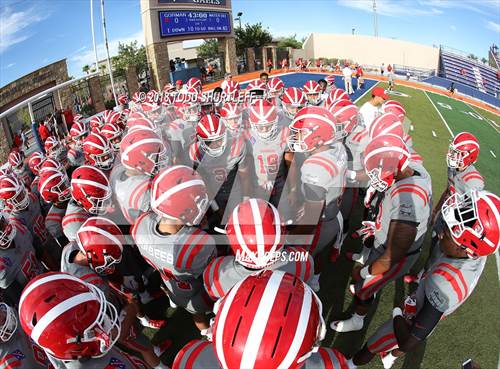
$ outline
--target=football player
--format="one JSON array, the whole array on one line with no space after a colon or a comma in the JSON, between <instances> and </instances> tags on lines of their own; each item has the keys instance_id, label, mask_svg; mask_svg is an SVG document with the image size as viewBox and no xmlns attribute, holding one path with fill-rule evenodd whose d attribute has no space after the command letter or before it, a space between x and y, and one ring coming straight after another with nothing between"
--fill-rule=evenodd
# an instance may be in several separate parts
<instances>
[{"instance_id":1,"label":"football player","mask_svg":"<svg viewBox=\"0 0 500 369\"><path fill-rule=\"evenodd\" d=\"M69 274L57 272L43 274L34 279L24 290L20 300L19 315L20 324L26 335L45 351L50 362L57 369L90 369L116 367L123 369L134 369L149 368L151 367L117 349L115 345L120 335L121 326L118 313L115 307L107 301L103 293L100 289Z\"/></svg>"},{"instance_id":2,"label":"football player","mask_svg":"<svg viewBox=\"0 0 500 369\"><path fill-rule=\"evenodd\" d=\"M246 155L246 147L243 138L228 137L225 126L217 116L210 114L202 117L196 128L197 141L191 145L189 152L190 159L194 162L194 167L203 179L206 185L209 197L213 204L212 208L216 211L215 222L224 223L227 216L223 217L225 209L233 209L243 196L252 192L249 159Z\"/></svg>"},{"instance_id":3,"label":"football player","mask_svg":"<svg viewBox=\"0 0 500 369\"><path fill-rule=\"evenodd\" d=\"M111 176L114 178L112 184L115 197L123 213L129 224L133 225L139 216L141 214L150 210L150 188L152 177L158 173L158 171L169 164L170 154L169 148L155 131L143 128L145 129L135 129L127 133L123 138L120 144L120 159L124 170L119 173Z\"/></svg>"},{"instance_id":4,"label":"football player","mask_svg":"<svg viewBox=\"0 0 500 369\"><path fill-rule=\"evenodd\" d=\"M86 165L92 166L101 170L105 171L105 173L109 173L113 166L115 157L113 147L106 137L100 133L91 133L86 138L83 143L83 151L85 159Z\"/></svg>"},{"instance_id":5,"label":"football player","mask_svg":"<svg viewBox=\"0 0 500 369\"><path fill-rule=\"evenodd\" d=\"M293 230L294 238L290 237L292 244L306 245L310 252L315 256L328 247L335 246L330 250L332 259L338 255L342 242L343 219L340 210L341 196L344 190L345 176L347 165L347 156L344 146L337 140L335 118L332 113L323 107L310 106L302 109L298 112L290 126L290 135L288 139L288 145L291 151L305 154L306 159L300 168L300 174L302 191L305 201L296 218L297 227ZM315 280L319 281L319 270L315 270ZM307 240L303 240L299 235L306 235ZM299 196L292 193L293 198Z\"/></svg>"},{"instance_id":6,"label":"football player","mask_svg":"<svg viewBox=\"0 0 500 369\"><path fill-rule=\"evenodd\" d=\"M449 197L455 193L462 195L471 189L484 190L484 179L477 170L474 165L478 158L480 150L480 144L475 136L467 132L461 132L454 137L450 143L446 159L448 168L448 180L447 187L443 192L436 206L433 211L433 219L441 229L443 226L442 221L436 222L441 208L443 204ZM439 229L435 230L439 233Z\"/></svg>"},{"instance_id":7,"label":"football player","mask_svg":"<svg viewBox=\"0 0 500 369\"><path fill-rule=\"evenodd\" d=\"M24 154L20 151L16 150L10 153L8 157L8 161L12 170L13 174L18 177L19 180L29 189L34 178L34 174L30 170L29 166L25 162Z\"/></svg>"},{"instance_id":8,"label":"football player","mask_svg":"<svg viewBox=\"0 0 500 369\"><path fill-rule=\"evenodd\" d=\"M321 98L322 93L320 85L316 81L312 80L308 80L304 85L302 89L305 94L307 98L308 104L310 106L319 106L324 102Z\"/></svg>"},{"instance_id":9,"label":"football player","mask_svg":"<svg viewBox=\"0 0 500 369\"><path fill-rule=\"evenodd\" d=\"M112 190L106 175L100 170L91 166L84 165L78 168L73 172L70 184L70 189L72 198L68 204L62 223L64 234L69 241L75 241L77 231L86 219L93 215L101 215L107 213L110 209L112 194Z\"/></svg>"},{"instance_id":10,"label":"football player","mask_svg":"<svg viewBox=\"0 0 500 369\"><path fill-rule=\"evenodd\" d=\"M37 255L45 264L51 270L57 270L58 261L57 254L52 253L50 250L57 250L56 242L47 230L41 210L39 198L34 194L28 191L24 185L15 177L11 176L0 176L0 197L10 210L9 216L11 220L17 221L23 224L33 236L33 245L36 249Z\"/></svg>"},{"instance_id":11,"label":"football player","mask_svg":"<svg viewBox=\"0 0 500 369\"><path fill-rule=\"evenodd\" d=\"M274 206L264 200L258 199L249 199L239 204L233 211L226 226L226 232L233 255L218 257L211 261L204 273L204 284L209 295L215 300L224 296L233 286L246 277L262 269L282 270L295 275L309 284L313 275L314 265L312 257L302 248L289 246L284 248L284 228L277 210Z\"/></svg>"},{"instance_id":12,"label":"football player","mask_svg":"<svg viewBox=\"0 0 500 369\"><path fill-rule=\"evenodd\" d=\"M6 296L10 299L12 304L17 304L23 287L33 278L44 271L44 268L36 256L33 244L33 239L31 234L23 224L17 220L9 220L5 214L0 212L0 288L5 290Z\"/></svg>"},{"instance_id":13,"label":"football player","mask_svg":"<svg viewBox=\"0 0 500 369\"><path fill-rule=\"evenodd\" d=\"M190 168L185 166L173 166L163 170L157 174L153 181L151 191L151 207L153 211L145 213L138 218L132 229L132 235L144 259L161 274L167 294L171 301L172 306L181 306L191 313L199 330L208 329L208 323L205 314L212 310L210 300L203 287L202 273L216 252L215 243L212 237L207 234L198 227L205 214L209 202L205 184L199 175Z\"/></svg>"},{"instance_id":14,"label":"football player","mask_svg":"<svg viewBox=\"0 0 500 369\"><path fill-rule=\"evenodd\" d=\"M16 310L12 307L1 301L0 306L0 365L4 368L33 369L47 369L49 363L46 355L44 351L30 339L18 325L18 318Z\"/></svg>"},{"instance_id":15,"label":"football player","mask_svg":"<svg viewBox=\"0 0 500 369\"><path fill-rule=\"evenodd\" d=\"M89 132L87 125L83 122L77 120L71 127L69 134L71 140L69 144L68 157L71 166L76 167L84 164L85 160L83 152L83 143Z\"/></svg>"},{"instance_id":16,"label":"football player","mask_svg":"<svg viewBox=\"0 0 500 369\"><path fill-rule=\"evenodd\" d=\"M418 259L427 228L431 210L432 189L430 176L424 168L410 160L410 154L402 139L396 135L386 134L374 138L367 146L364 153L364 165L372 187L378 191L371 205L376 209L376 221L365 223L366 234L374 236L374 245L364 266L357 264L351 272L354 283L355 305L353 316L346 320L331 322L331 328L339 332L348 332L362 329L365 317L371 307L375 294L387 284L405 274Z\"/></svg>"},{"instance_id":17,"label":"football player","mask_svg":"<svg viewBox=\"0 0 500 369\"><path fill-rule=\"evenodd\" d=\"M293 154L289 152L286 143L286 139L288 135L288 127L279 127L278 122L279 116L276 107L265 100L257 100L249 106L249 115L248 119L251 127L249 140L250 142L248 155L253 159L254 169L254 175L257 181L257 187L254 191L254 196L267 200L277 206L282 214L286 214L288 210L278 207L282 191L284 187L287 174L293 159Z\"/></svg>"},{"instance_id":18,"label":"football player","mask_svg":"<svg viewBox=\"0 0 500 369\"><path fill-rule=\"evenodd\" d=\"M455 193L448 198L442 206L441 213L446 226L439 235L437 243L424 274L413 297L416 302L416 311L396 307L393 311L393 318L381 326L349 363L350 369L370 362L377 353L383 354L384 368L391 368L397 357L412 351L433 332L440 321L454 312L469 298L477 285L485 266L487 256L495 252L500 246L500 198L492 193L472 189L464 194Z\"/></svg>"}]
</instances>

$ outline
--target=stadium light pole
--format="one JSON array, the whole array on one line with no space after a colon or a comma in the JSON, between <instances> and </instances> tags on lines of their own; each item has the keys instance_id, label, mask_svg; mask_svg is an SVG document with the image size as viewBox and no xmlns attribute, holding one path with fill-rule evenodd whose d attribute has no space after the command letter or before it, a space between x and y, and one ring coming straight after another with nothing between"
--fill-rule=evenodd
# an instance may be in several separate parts
<instances>
[{"instance_id":1,"label":"stadium light pole","mask_svg":"<svg viewBox=\"0 0 500 369\"><path fill-rule=\"evenodd\" d=\"M115 105L118 106L118 102L114 85L113 75L111 65L110 57L109 52L109 48L107 34L105 18L104 4L104 0L101 0L101 12L102 20L103 34L105 42L105 45L107 57L108 72L109 72L112 91L115 102Z\"/></svg>"},{"instance_id":2,"label":"stadium light pole","mask_svg":"<svg viewBox=\"0 0 500 369\"><path fill-rule=\"evenodd\" d=\"M94 50L95 62L95 70L98 71L98 58L97 51L95 34L94 21L94 16L93 1L95 0L90 0L90 5L91 25L91 29L93 45Z\"/></svg>"}]
</instances>

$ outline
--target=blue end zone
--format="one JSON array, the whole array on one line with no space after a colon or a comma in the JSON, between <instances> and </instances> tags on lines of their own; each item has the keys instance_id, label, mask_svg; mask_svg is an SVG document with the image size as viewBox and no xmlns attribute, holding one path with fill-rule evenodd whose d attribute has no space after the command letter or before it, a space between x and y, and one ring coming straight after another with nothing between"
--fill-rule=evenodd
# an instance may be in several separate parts
<instances>
[{"instance_id":1,"label":"blue end zone","mask_svg":"<svg viewBox=\"0 0 500 369\"><path fill-rule=\"evenodd\" d=\"M290 74L278 75L278 77L284 82L286 87L296 87L301 88L307 81L311 80L315 80L324 79L328 74L314 73L288 73ZM353 82L353 88L355 89L355 93L350 96L352 101L356 100L368 90L374 86L378 82L374 80L365 79L365 84L364 89L356 90L357 86L357 81L354 77ZM335 76L335 83L336 87L344 89L344 82L341 76ZM246 88L248 83L244 83L240 85L242 89ZM274 77L271 74L270 78Z\"/></svg>"}]
</instances>

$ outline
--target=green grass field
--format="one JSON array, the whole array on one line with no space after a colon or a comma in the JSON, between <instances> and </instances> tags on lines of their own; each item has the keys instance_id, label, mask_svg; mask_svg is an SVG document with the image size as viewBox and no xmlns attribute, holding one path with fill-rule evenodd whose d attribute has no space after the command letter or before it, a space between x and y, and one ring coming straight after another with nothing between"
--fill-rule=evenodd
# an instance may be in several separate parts
<instances>
[{"instance_id":1,"label":"green grass field","mask_svg":"<svg viewBox=\"0 0 500 369\"><path fill-rule=\"evenodd\" d=\"M424 165L432 176L434 199L438 199L446 185L447 178L445 156L451 135L429 99L430 97L454 133L466 130L476 134L482 146L478 167L486 180L487 188L498 193L500 187L498 159L494 158L489 151L499 156L498 134L493 127L499 124L499 117L485 111L470 107L464 103L438 95L430 94L428 99L425 93L419 90L397 86L396 90L408 96L396 96L390 97L403 103L407 112L408 126L413 126L412 134L415 148L424 158ZM409 354L397 363L393 368L418 369L459 369L464 360L471 357L485 369L497 368L499 356L500 328L500 312L499 283L495 259L492 255L488 261L482 277L476 289L468 301L453 314L441 322L435 332L417 352ZM387 287L378 295L378 305L368 317L363 331L344 334L337 334L329 329L322 346L334 346L347 355L353 355L377 328L390 317L393 306L401 302L409 288L399 281ZM346 290L349 281L352 264L341 257L334 265L324 258L322 265L320 296L324 304L324 315L327 322L348 316L353 297ZM168 337L174 341L173 347L166 353L164 359L170 364L176 353L188 340L199 337L188 313L181 309L173 310L169 309L168 314L171 318L167 326L159 332L147 331L153 342L159 342ZM360 243L348 240L343 250L359 249ZM382 369L381 361L377 358L365 368ZM351 224L354 229L361 215L360 211L352 216ZM422 266L427 256L427 249L423 250L418 266ZM356 103L360 105L368 99L368 94ZM150 310L162 314L153 305ZM474 116L467 112L478 114Z\"/></svg>"}]
</instances>

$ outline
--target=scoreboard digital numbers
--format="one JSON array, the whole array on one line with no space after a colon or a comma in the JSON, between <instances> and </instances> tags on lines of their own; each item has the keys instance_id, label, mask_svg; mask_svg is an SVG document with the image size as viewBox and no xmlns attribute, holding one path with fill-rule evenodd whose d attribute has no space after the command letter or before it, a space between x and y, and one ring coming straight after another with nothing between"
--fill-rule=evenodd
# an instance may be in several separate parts
<instances>
[{"instance_id":1,"label":"scoreboard digital numbers","mask_svg":"<svg viewBox=\"0 0 500 369\"><path fill-rule=\"evenodd\" d=\"M178 10L174 11L159 11L160 25L160 33L161 37L180 36L185 35L205 33L231 33L231 21L229 12L207 11L189 11Z\"/></svg>"}]
</instances>

